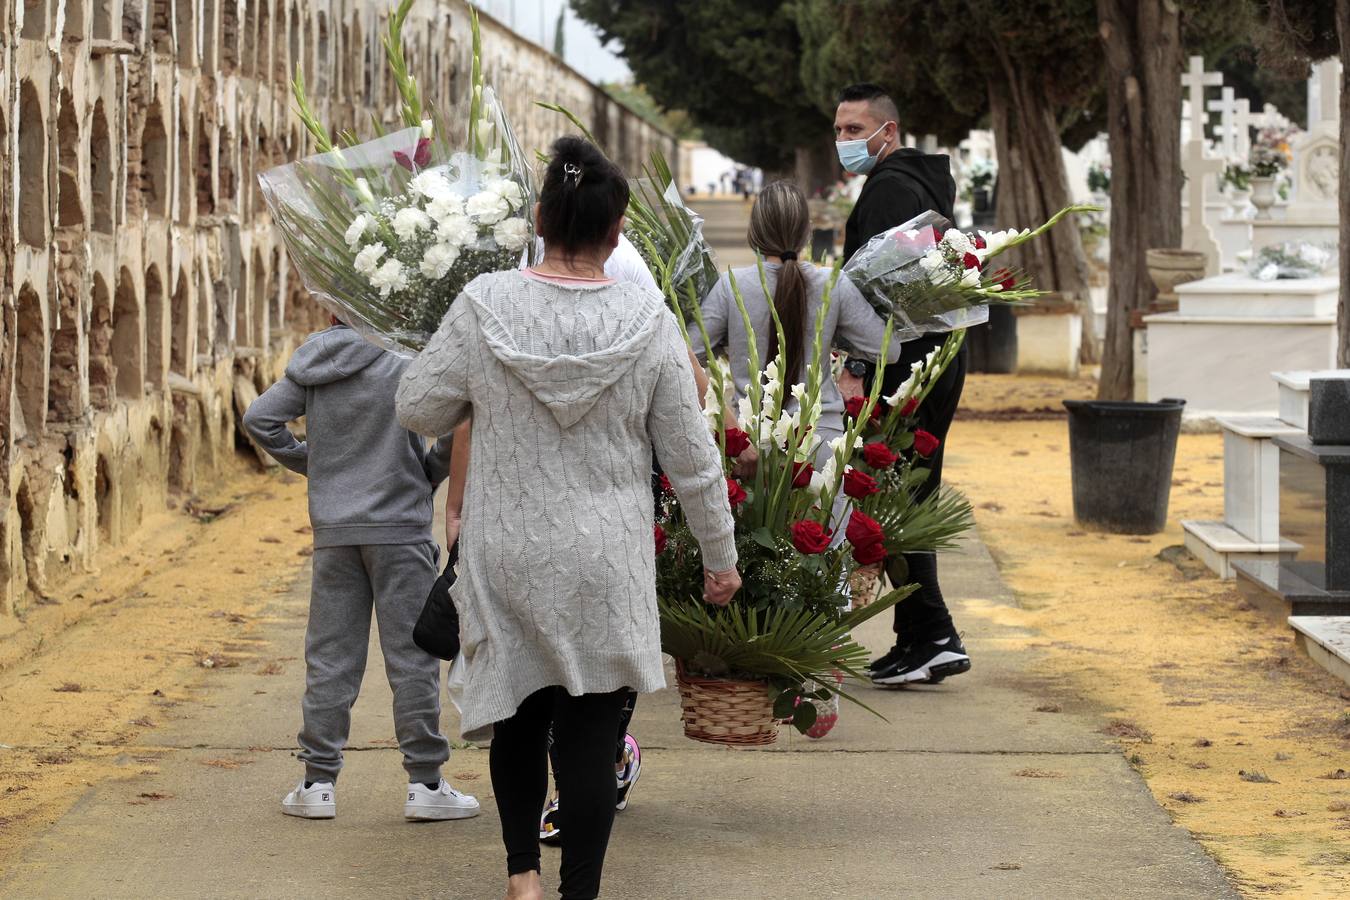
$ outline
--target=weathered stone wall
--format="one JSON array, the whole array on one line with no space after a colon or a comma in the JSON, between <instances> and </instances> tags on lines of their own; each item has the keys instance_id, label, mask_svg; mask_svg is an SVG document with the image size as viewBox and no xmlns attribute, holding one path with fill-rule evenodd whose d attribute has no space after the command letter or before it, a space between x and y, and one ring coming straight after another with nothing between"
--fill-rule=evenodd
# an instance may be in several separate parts
<instances>
[{"instance_id":1,"label":"weathered stone wall","mask_svg":"<svg viewBox=\"0 0 1350 900\"><path fill-rule=\"evenodd\" d=\"M300 66L327 122L366 134L372 114L393 122L398 98L379 45L388 8L357 0L0 0L0 145L5 175L0 185L0 440L0 615L15 614L71 571L90 569L99 546L129 541L146 511L190 494L214 478L236 446L236 396L266 387L302 336L326 319L290 268L256 186L256 173L310 151L307 136L290 111L287 76ZM523 147L533 151L567 128L558 116L533 106L539 98L563 103L577 112L622 164L634 168L656 147L675 160L673 139L648 126L544 51L485 19L485 69L506 99ZM462 113L469 68L467 6L451 0L424 0L408 27L409 55L426 94Z\"/></svg>"}]
</instances>

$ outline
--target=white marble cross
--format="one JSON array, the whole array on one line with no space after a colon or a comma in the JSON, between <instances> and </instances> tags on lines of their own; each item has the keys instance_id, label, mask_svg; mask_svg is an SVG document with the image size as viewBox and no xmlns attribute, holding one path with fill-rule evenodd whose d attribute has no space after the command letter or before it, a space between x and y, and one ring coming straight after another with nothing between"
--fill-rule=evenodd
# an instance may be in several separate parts
<instances>
[{"instance_id":1,"label":"white marble cross","mask_svg":"<svg viewBox=\"0 0 1350 900\"><path fill-rule=\"evenodd\" d=\"M1262 114L1258 113L1252 114L1250 102L1247 98L1240 98L1235 101L1233 119L1235 143L1234 155L1241 160L1245 160L1250 156L1251 142L1251 128L1259 127Z\"/></svg>"},{"instance_id":2,"label":"white marble cross","mask_svg":"<svg viewBox=\"0 0 1350 900\"><path fill-rule=\"evenodd\" d=\"M1183 226L1183 248L1200 252L1206 256L1206 277L1219 274L1221 253L1219 244L1205 219L1207 187L1214 183L1214 176L1223 171L1225 164L1223 160L1212 157L1206 150L1203 140L1191 140L1184 146L1182 164L1186 179L1184 190L1187 198L1186 219Z\"/></svg>"},{"instance_id":3,"label":"white marble cross","mask_svg":"<svg viewBox=\"0 0 1350 900\"><path fill-rule=\"evenodd\" d=\"M1222 90L1221 99L1211 101L1206 105L1209 111L1219 113L1220 121L1218 134L1220 151L1224 158L1231 158L1236 155L1235 122L1235 93L1234 88L1225 86Z\"/></svg>"},{"instance_id":4,"label":"white marble cross","mask_svg":"<svg viewBox=\"0 0 1350 900\"><path fill-rule=\"evenodd\" d=\"M1190 138L1191 142L1199 141L1203 144L1208 117L1205 102L1205 87L1210 86L1221 86L1224 78L1220 72L1205 72L1203 56L1190 56L1189 69L1181 77L1181 85L1189 91L1189 106L1191 119Z\"/></svg>"}]
</instances>

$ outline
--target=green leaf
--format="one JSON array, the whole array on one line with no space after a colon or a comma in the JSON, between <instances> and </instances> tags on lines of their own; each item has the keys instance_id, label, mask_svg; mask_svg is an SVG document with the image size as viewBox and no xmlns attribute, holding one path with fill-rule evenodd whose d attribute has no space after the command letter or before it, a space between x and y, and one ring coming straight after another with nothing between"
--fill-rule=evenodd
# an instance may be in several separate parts
<instances>
[{"instance_id":1,"label":"green leaf","mask_svg":"<svg viewBox=\"0 0 1350 900\"><path fill-rule=\"evenodd\" d=\"M771 550L776 549L776 543L772 531L767 527L763 527L755 530L751 535L754 541L761 546Z\"/></svg>"},{"instance_id":2,"label":"green leaf","mask_svg":"<svg viewBox=\"0 0 1350 900\"><path fill-rule=\"evenodd\" d=\"M773 715L775 719L784 720L793 717L799 693L796 689L788 689L779 694L773 704Z\"/></svg>"}]
</instances>

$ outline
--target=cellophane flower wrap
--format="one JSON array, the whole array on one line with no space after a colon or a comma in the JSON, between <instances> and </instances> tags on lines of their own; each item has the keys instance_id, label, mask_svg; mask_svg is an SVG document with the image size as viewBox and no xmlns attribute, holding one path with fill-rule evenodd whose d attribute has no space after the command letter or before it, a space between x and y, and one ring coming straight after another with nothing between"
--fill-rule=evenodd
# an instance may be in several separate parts
<instances>
[{"instance_id":1,"label":"cellophane flower wrap","mask_svg":"<svg viewBox=\"0 0 1350 900\"><path fill-rule=\"evenodd\" d=\"M728 608L714 610L702 601L703 573L701 554L674 494L663 486L656 521L658 601L662 618L663 649L699 675L767 679L776 694L775 714L805 732L813 726L818 707L804 699L824 699L836 693L852 700L830 673L839 670L859 679L868 652L850 636L860 623L894 605L914 588L901 585L865 608L851 610L846 584L858 567L878 565L905 552L945 549L972 523L968 503L954 492L940 492L921 499L917 491L928 477L927 456L933 448L916 439L913 411L955 356L964 334L951 335L948 347L913 371L900 412L888 408L879 397L880 378L869 396L851 403L845 433L831 443L827 461L816 471L820 441L815 428L821 414L821 384L831 373L829 349L821 344L837 267L821 304L804 383L787 385L779 375L787 370L782 354L761 368L754 340L749 344L753 377L731 422L726 405L732 390L729 365L708 353L710 384L704 410L725 460L728 495L733 511L743 590ZM689 331L696 348L709 349L697 307L689 312L698 329ZM754 331L733 274L731 284L748 334ZM759 458L751 474L741 461L751 447ZM888 328L880 359L893 338Z\"/></svg>"},{"instance_id":2,"label":"cellophane flower wrap","mask_svg":"<svg viewBox=\"0 0 1350 900\"><path fill-rule=\"evenodd\" d=\"M1046 293L1030 288L1030 279L1018 270L993 263L994 258L1044 233L1069 213L1099 211L1097 206L1071 206L1060 211L1039 228L967 233L952 227L949 221L932 210L873 237L850 258L842 270L877 309L892 320L898 340L911 340L923 334L948 332L987 322L990 303L1016 304L1028 302Z\"/></svg>"},{"instance_id":3,"label":"cellophane flower wrap","mask_svg":"<svg viewBox=\"0 0 1350 900\"><path fill-rule=\"evenodd\" d=\"M412 0L406 0L392 16L386 50L404 99L402 119L419 123L362 143L334 147L310 110L299 78L294 88L302 120L327 151L260 174L259 178L267 204L309 292L323 305L369 339L400 353L421 350L454 300L478 274L516 268L524 256L534 257L533 173L493 90L482 81L477 20L474 16L474 61L469 121L465 133L454 138L436 117L421 118L421 99L402 59L399 30Z\"/></svg>"}]
</instances>

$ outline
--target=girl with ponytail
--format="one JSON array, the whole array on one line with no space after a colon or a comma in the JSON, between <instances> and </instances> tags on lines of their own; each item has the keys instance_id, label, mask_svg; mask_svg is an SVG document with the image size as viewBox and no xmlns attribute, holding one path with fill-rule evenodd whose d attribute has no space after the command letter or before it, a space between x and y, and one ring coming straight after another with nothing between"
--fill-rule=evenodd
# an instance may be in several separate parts
<instances>
[{"instance_id":1,"label":"girl with ponytail","mask_svg":"<svg viewBox=\"0 0 1350 900\"><path fill-rule=\"evenodd\" d=\"M737 400L742 398L746 385L760 374L749 371L749 341L754 339L762 366L780 353L772 310L776 310L784 331L786 372L782 373L787 386L804 381L812 349L816 319L831 272L799 257L809 238L810 218L804 194L791 182L779 181L769 184L756 198L748 231L748 243L763 259L770 295L764 295L756 265L731 270L749 314L753 333L747 334L726 274L721 278L702 304L702 312L714 350L725 347L730 360ZM855 286L841 273L831 293L831 304L822 328L823 348L839 347L872 360L879 354L885 325ZM822 440L817 452L816 467L822 467L829 454L828 441L843 433L844 401L832 379L828 379L821 385L821 416L816 429ZM900 341L890 343L887 362L895 362L901 353ZM706 359L707 347L695 347L698 354Z\"/></svg>"}]
</instances>

